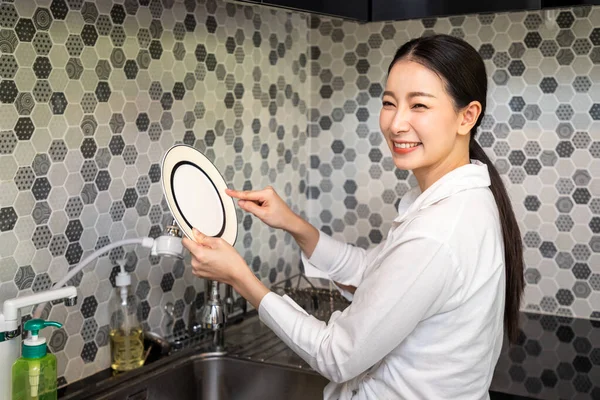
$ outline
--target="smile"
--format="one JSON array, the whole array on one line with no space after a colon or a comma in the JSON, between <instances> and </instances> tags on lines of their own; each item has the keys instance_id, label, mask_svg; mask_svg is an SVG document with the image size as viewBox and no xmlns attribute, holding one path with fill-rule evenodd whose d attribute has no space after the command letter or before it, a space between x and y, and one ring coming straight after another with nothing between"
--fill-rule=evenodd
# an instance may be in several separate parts
<instances>
[{"instance_id":1,"label":"smile","mask_svg":"<svg viewBox=\"0 0 600 400\"><path fill-rule=\"evenodd\" d=\"M421 144L420 142L405 142L399 143L393 142L394 147L397 148L403 149L412 148L417 146Z\"/></svg>"},{"instance_id":2,"label":"smile","mask_svg":"<svg viewBox=\"0 0 600 400\"><path fill-rule=\"evenodd\" d=\"M406 154L414 151L417 150L422 143L418 142L392 142L393 144L393 153L400 154Z\"/></svg>"}]
</instances>

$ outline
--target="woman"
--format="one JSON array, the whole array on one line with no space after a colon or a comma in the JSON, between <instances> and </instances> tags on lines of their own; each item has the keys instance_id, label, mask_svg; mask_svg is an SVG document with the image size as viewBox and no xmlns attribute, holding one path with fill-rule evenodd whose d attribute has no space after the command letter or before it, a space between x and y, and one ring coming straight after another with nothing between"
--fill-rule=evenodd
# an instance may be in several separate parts
<instances>
[{"instance_id":1,"label":"woman","mask_svg":"<svg viewBox=\"0 0 600 400\"><path fill-rule=\"evenodd\" d=\"M183 242L193 255L192 266L196 275L229 283L258 310L261 320L315 369L331 381L323 395L328 399L485 399L502 344L504 329L512 341L517 336L520 299L523 289L523 259L519 228L500 176L474 137L485 111L487 84L485 65L476 50L461 40L445 34L411 40L398 50L389 68L380 115L380 126L397 168L413 172L419 184L401 199L397 217L383 242L368 251L339 242L322 233L293 213L271 188L260 191L243 192L229 191L229 195L239 199L240 208L252 213L268 225L288 231L300 246L304 259L329 274L342 290L353 294L353 301L345 311L334 313L327 324L309 316L290 299L271 292L256 278L236 251L222 240L196 233L196 242L187 239Z\"/></svg>"}]
</instances>

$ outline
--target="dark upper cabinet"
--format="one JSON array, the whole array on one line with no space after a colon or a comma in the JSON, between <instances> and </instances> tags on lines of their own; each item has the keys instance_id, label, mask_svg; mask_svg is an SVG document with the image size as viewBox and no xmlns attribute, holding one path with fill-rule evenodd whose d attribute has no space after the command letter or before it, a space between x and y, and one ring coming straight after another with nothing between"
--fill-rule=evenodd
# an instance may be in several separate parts
<instances>
[{"instance_id":1,"label":"dark upper cabinet","mask_svg":"<svg viewBox=\"0 0 600 400\"><path fill-rule=\"evenodd\" d=\"M542 8L557 8L577 6L586 5L600 5L600 0L542 0Z\"/></svg>"},{"instance_id":2,"label":"dark upper cabinet","mask_svg":"<svg viewBox=\"0 0 600 400\"><path fill-rule=\"evenodd\" d=\"M237 0L243 2L259 3L265 5L318 14L365 22L374 21L387 21L416 19L471 14L534 10L539 10L548 8L569 7L584 5L600 5L600 0L463 0Z\"/></svg>"},{"instance_id":3,"label":"dark upper cabinet","mask_svg":"<svg viewBox=\"0 0 600 400\"><path fill-rule=\"evenodd\" d=\"M370 0L263 0L262 3L266 5L281 7L297 10L332 16L361 21L368 21L369 17L370 4Z\"/></svg>"},{"instance_id":4,"label":"dark upper cabinet","mask_svg":"<svg viewBox=\"0 0 600 400\"><path fill-rule=\"evenodd\" d=\"M477 0L473 1L453 0L371 0L371 21L404 20L467 14L484 13L501 12L523 10L535 10L541 8L541 0Z\"/></svg>"}]
</instances>

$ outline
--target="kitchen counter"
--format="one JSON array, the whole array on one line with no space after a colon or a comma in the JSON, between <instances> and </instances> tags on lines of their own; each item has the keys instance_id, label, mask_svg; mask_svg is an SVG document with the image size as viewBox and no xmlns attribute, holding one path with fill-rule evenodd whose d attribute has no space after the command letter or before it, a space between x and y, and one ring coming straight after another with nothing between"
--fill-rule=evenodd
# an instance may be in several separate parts
<instances>
[{"instance_id":1,"label":"kitchen counter","mask_svg":"<svg viewBox=\"0 0 600 400\"><path fill-rule=\"evenodd\" d=\"M539 399L600 399L600 321L523 312L521 316L521 334L516 344L510 347L505 341L491 387L495 391L527 396Z\"/></svg>"},{"instance_id":2,"label":"kitchen counter","mask_svg":"<svg viewBox=\"0 0 600 400\"><path fill-rule=\"evenodd\" d=\"M517 343L511 347L505 342L495 373L490 392L490 399L495 400L540 399L600 399L600 321L594 321L529 313L521 313L521 334ZM256 313L252 311L242 323L228 328L225 336L230 356L262 362L295 367L304 370L310 370L309 366L286 346L265 326L259 321ZM66 397L82 388L89 390L96 386L102 386L106 380L112 380L110 369L60 389L59 397ZM187 349L180 352L201 352L201 345ZM151 364L142 368L138 373L144 373L143 368L152 368ZM169 362L164 359L157 363Z\"/></svg>"}]
</instances>

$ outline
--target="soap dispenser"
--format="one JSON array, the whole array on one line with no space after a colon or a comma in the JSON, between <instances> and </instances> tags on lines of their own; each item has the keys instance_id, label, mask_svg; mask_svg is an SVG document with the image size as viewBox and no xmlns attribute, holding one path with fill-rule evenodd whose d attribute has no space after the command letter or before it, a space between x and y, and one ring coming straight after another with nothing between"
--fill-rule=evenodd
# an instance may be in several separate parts
<instances>
[{"instance_id":1,"label":"soap dispenser","mask_svg":"<svg viewBox=\"0 0 600 400\"><path fill-rule=\"evenodd\" d=\"M51 353L47 352L46 338L39 336L39 331L46 327L52 326L58 328L62 327L62 324L52 321L45 321L41 319L32 319L24 323L24 330L30 331L29 337L22 342L22 356L12 365L12 400L27 400L31 399L42 400L57 400L57 366L56 357Z\"/></svg>"},{"instance_id":2,"label":"soap dispenser","mask_svg":"<svg viewBox=\"0 0 600 400\"><path fill-rule=\"evenodd\" d=\"M122 262L120 266L120 271L117 275L115 281L116 287L110 302L110 310L111 314L110 323L111 367L114 372L122 372L134 369L140 367L144 364L143 329L137 317L137 305L136 296L132 293L131 286L131 275L125 271Z\"/></svg>"}]
</instances>

